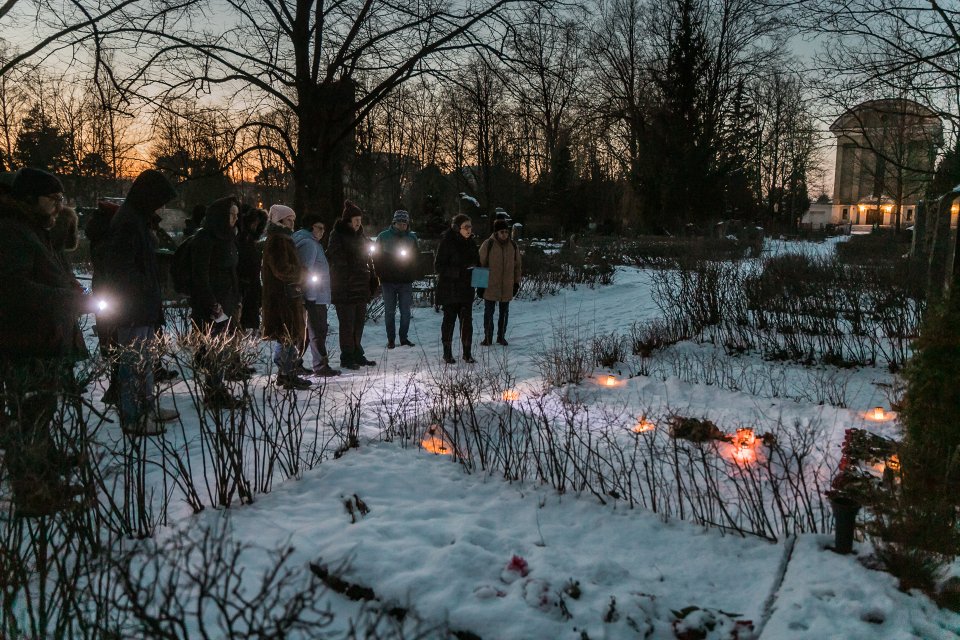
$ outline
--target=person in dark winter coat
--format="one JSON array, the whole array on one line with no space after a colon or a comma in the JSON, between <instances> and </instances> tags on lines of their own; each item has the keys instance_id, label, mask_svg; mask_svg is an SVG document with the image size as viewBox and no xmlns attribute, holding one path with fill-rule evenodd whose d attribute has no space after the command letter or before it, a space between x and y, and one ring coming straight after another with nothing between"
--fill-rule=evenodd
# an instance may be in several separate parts
<instances>
[{"instance_id":1,"label":"person in dark winter coat","mask_svg":"<svg viewBox=\"0 0 960 640\"><path fill-rule=\"evenodd\" d=\"M371 258L371 244L364 234L362 224L362 210L347 199L340 219L336 222L330 237L327 254L331 271L331 295L339 323L339 337L341 352L341 367L357 370L360 366L374 366L376 362L366 358L361 343L368 301L376 294L379 285Z\"/></svg>"},{"instance_id":2,"label":"person in dark winter coat","mask_svg":"<svg viewBox=\"0 0 960 640\"><path fill-rule=\"evenodd\" d=\"M416 346L408 338L413 292L413 282L417 276L416 269L419 246L416 234L409 231L410 217L408 211L398 210L394 212L392 225L377 236L374 263L382 286L385 312L385 325L389 349L394 348L396 339L396 309L399 302L400 316L399 338L401 346Z\"/></svg>"},{"instance_id":3,"label":"person in dark winter coat","mask_svg":"<svg viewBox=\"0 0 960 640\"><path fill-rule=\"evenodd\" d=\"M240 287L241 299L240 328L252 332L259 332L261 320L260 315L262 300L262 290L260 277L263 245L260 240L267 226L268 215L265 210L258 208L251 208L242 213L237 235L238 255L237 273Z\"/></svg>"},{"instance_id":4,"label":"person in dark winter coat","mask_svg":"<svg viewBox=\"0 0 960 640\"><path fill-rule=\"evenodd\" d=\"M21 169L14 179L10 194L0 198L0 384L0 431L16 513L22 517L42 516L75 506L74 499L81 489L61 479L70 472L72 454L56 445L50 430L61 396L72 389L72 363L86 355L77 321L87 303L84 291L51 243L50 235L63 201L63 187L55 175L36 169Z\"/></svg>"},{"instance_id":5,"label":"person in dark winter coat","mask_svg":"<svg viewBox=\"0 0 960 640\"><path fill-rule=\"evenodd\" d=\"M456 363L452 351L453 333L455 324L459 319L463 361L467 363L476 362L472 355L472 307L475 291L471 284L472 268L479 264L478 248L473 239L471 219L463 213L453 217L451 228L445 231L438 246L435 261L435 270L437 274L436 303L444 309L441 330L444 362L451 364Z\"/></svg>"},{"instance_id":6,"label":"person in dark winter coat","mask_svg":"<svg viewBox=\"0 0 960 640\"><path fill-rule=\"evenodd\" d=\"M85 233L88 240L93 273L91 286L94 292L103 292L105 285L105 247L109 237L111 221L119 208L119 205L101 200L97 205L97 209L86 222ZM99 343L99 350L102 357L110 362L109 384L101 399L104 404L116 404L119 400L119 391L118 364L115 357L115 349L117 345L117 328L109 306L109 300L99 298L96 302L96 331Z\"/></svg>"},{"instance_id":7,"label":"person in dark winter coat","mask_svg":"<svg viewBox=\"0 0 960 640\"><path fill-rule=\"evenodd\" d=\"M119 371L120 393L120 420L122 429L129 435L155 435L163 431L161 423L177 416L175 410L154 408L154 349L156 328L164 323L162 301L160 271L156 254L157 240L150 227L151 221L160 208L176 196L173 186L158 170L146 170L136 178L123 203L111 221L109 236L103 251L105 293L109 297L117 334L118 346L121 350Z\"/></svg>"},{"instance_id":8,"label":"person in dark winter coat","mask_svg":"<svg viewBox=\"0 0 960 640\"><path fill-rule=\"evenodd\" d=\"M497 344L508 346L505 336L509 314L509 303L519 290L521 275L521 256L519 248L515 241L511 239L509 223L504 220L496 220L493 234L481 244L479 254L481 266L489 268L489 278L488 285L481 295L484 300L484 338L480 345L488 346L492 345L493 327L493 318L495 307L499 306L497 329Z\"/></svg>"},{"instance_id":9,"label":"person in dark winter coat","mask_svg":"<svg viewBox=\"0 0 960 640\"><path fill-rule=\"evenodd\" d=\"M292 236L296 217L292 209L284 205L271 205L261 273L263 306L263 339L275 340L274 361L278 368L277 384L287 389L306 389L312 385L309 381L298 376L295 371L298 359L298 347L304 341L305 327L302 282L302 268Z\"/></svg>"},{"instance_id":10,"label":"person in dark winter coat","mask_svg":"<svg viewBox=\"0 0 960 640\"><path fill-rule=\"evenodd\" d=\"M325 233L325 225L318 214L309 214L303 218L302 228L294 233L293 237L303 270L304 294L304 303L306 311L307 342L301 350L301 359L308 346L311 352L314 375L326 377L340 375L340 371L330 367L326 343L328 328L328 306L331 302L330 269L321 241Z\"/></svg>"},{"instance_id":11,"label":"person in dark winter coat","mask_svg":"<svg viewBox=\"0 0 960 640\"><path fill-rule=\"evenodd\" d=\"M190 254L191 262L191 300L192 320L196 329L212 341L225 336L231 328L231 323L239 310L240 300L239 284L236 271L238 261L235 229L239 213L238 203L233 197L227 197L216 201L209 205L202 227L195 232ZM204 401L209 406L225 406L236 402L223 385L225 363L222 358L210 358L198 353L198 360L205 374Z\"/></svg>"}]
</instances>

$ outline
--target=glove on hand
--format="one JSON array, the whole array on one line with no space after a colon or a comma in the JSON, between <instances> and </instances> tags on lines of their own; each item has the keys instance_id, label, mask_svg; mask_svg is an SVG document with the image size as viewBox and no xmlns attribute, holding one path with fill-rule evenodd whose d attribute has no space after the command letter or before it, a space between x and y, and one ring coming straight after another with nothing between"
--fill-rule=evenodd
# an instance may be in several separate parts
<instances>
[{"instance_id":1,"label":"glove on hand","mask_svg":"<svg viewBox=\"0 0 960 640\"><path fill-rule=\"evenodd\" d=\"M520 288L520 284L521 283L517 282L513 284L513 296L516 297Z\"/></svg>"}]
</instances>

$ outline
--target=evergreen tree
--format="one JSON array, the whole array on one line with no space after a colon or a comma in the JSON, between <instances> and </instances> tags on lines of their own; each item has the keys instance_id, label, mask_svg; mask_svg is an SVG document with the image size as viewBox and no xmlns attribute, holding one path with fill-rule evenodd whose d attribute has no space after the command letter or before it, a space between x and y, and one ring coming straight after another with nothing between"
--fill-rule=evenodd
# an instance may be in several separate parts
<instances>
[{"instance_id":1,"label":"evergreen tree","mask_svg":"<svg viewBox=\"0 0 960 640\"><path fill-rule=\"evenodd\" d=\"M42 168L56 173L63 173L69 161L69 141L67 135L56 126L44 111L41 104L37 102L24 118L15 142L14 159L17 166Z\"/></svg>"},{"instance_id":2,"label":"evergreen tree","mask_svg":"<svg viewBox=\"0 0 960 640\"><path fill-rule=\"evenodd\" d=\"M667 53L661 68L654 71L653 78L658 97L652 120L647 167L647 208L659 209L664 226L678 230L688 223L701 223L712 216L710 208L719 201L713 161L714 157L716 124L712 115L709 76L711 57L699 10L694 0L674 0L674 14L671 18L667 36Z\"/></svg>"}]
</instances>

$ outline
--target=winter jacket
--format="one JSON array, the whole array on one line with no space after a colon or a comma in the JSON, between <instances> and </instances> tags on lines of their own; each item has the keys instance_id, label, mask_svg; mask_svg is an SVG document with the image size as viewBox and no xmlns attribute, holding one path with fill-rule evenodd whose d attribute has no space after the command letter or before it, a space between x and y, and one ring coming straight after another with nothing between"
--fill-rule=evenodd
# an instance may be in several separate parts
<instances>
[{"instance_id":1,"label":"winter jacket","mask_svg":"<svg viewBox=\"0 0 960 640\"><path fill-rule=\"evenodd\" d=\"M435 300L437 304L472 303L475 291L471 284L471 268L479 265L479 256L477 246L472 238L463 238L459 231L451 228L442 234L435 258L435 269L437 276Z\"/></svg>"},{"instance_id":2,"label":"winter jacket","mask_svg":"<svg viewBox=\"0 0 960 640\"><path fill-rule=\"evenodd\" d=\"M267 215L260 210L251 210L243 215L237 235L238 255L237 271L243 306L241 313L241 326L246 329L260 329L260 311L262 303L261 292L261 272L263 249L263 243L260 239L266 229ZM249 228L254 220L257 224L253 230Z\"/></svg>"},{"instance_id":3,"label":"winter jacket","mask_svg":"<svg viewBox=\"0 0 960 640\"><path fill-rule=\"evenodd\" d=\"M109 202L101 201L98 205L97 209L89 218L85 227L85 234L89 242L90 255L93 270L92 289L98 293L104 284L105 264L105 247L107 246L110 234L110 227L111 221L120 206Z\"/></svg>"},{"instance_id":4,"label":"winter jacket","mask_svg":"<svg viewBox=\"0 0 960 640\"><path fill-rule=\"evenodd\" d=\"M322 304L331 304L330 267L321 243L315 239L310 229L300 229L293 234L293 239L303 268L304 296L306 301ZM313 276L317 276L317 282L313 281Z\"/></svg>"},{"instance_id":5,"label":"winter jacket","mask_svg":"<svg viewBox=\"0 0 960 640\"><path fill-rule=\"evenodd\" d=\"M261 273L262 287L263 338L300 345L303 341L305 334L305 323L303 297L290 297L288 284L300 284L302 269L292 237L292 231L280 225L270 224L267 230Z\"/></svg>"},{"instance_id":6,"label":"winter jacket","mask_svg":"<svg viewBox=\"0 0 960 640\"><path fill-rule=\"evenodd\" d=\"M245 289L249 285L256 285L259 289L263 246L260 240L266 228L268 218L260 212L255 210L244 215L238 226L237 240L238 250L238 258L237 273L241 289ZM249 229L252 220L257 220L257 225L253 231Z\"/></svg>"},{"instance_id":7,"label":"winter jacket","mask_svg":"<svg viewBox=\"0 0 960 640\"><path fill-rule=\"evenodd\" d=\"M331 298L333 304L348 304L367 303L376 291L378 284L370 254L370 242L365 236L362 227L355 232L349 223L341 219L336 222L330 236L327 253L331 274Z\"/></svg>"},{"instance_id":8,"label":"winter jacket","mask_svg":"<svg viewBox=\"0 0 960 640\"><path fill-rule=\"evenodd\" d=\"M190 250L191 266L191 290L190 295L193 319L198 324L210 321L215 307L218 303L225 314L232 318L236 312L240 301L239 281L237 275L238 254L234 229L229 222L230 208L236 201L232 198L224 198L214 202L208 207L202 228L195 233Z\"/></svg>"},{"instance_id":9,"label":"winter jacket","mask_svg":"<svg viewBox=\"0 0 960 640\"><path fill-rule=\"evenodd\" d=\"M42 228L23 204L10 198L2 198L0 202L0 358L65 358L76 359L86 354L77 321L85 306L83 290L51 245L48 231Z\"/></svg>"},{"instance_id":10,"label":"winter jacket","mask_svg":"<svg viewBox=\"0 0 960 640\"><path fill-rule=\"evenodd\" d=\"M389 283L404 284L411 283L418 278L417 267L417 261L419 253L419 246L418 239L415 233L408 231L402 232L392 225L377 236L376 241L377 245L374 255L374 262L377 274L382 282Z\"/></svg>"},{"instance_id":11,"label":"winter jacket","mask_svg":"<svg viewBox=\"0 0 960 640\"><path fill-rule=\"evenodd\" d=\"M513 296L514 285L519 284L521 277L521 257L518 245L512 239L502 242L494 234L483 242L479 251L480 266L489 267L489 281L483 296L486 301L493 301L506 302L512 300Z\"/></svg>"},{"instance_id":12,"label":"winter jacket","mask_svg":"<svg viewBox=\"0 0 960 640\"><path fill-rule=\"evenodd\" d=\"M157 210L176 196L176 192L163 175L152 169L140 174L134 182L124 202L111 221L109 237L103 253L105 286L114 302L112 309L116 325L121 327L158 326L164 324L163 316L160 271L156 253L158 242L150 228L151 218Z\"/></svg>"}]
</instances>

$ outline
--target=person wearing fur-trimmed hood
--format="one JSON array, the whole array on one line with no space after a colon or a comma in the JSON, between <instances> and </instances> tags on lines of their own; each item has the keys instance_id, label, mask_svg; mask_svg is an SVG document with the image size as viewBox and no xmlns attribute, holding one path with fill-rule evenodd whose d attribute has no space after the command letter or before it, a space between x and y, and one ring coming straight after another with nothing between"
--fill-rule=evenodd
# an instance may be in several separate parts
<instances>
[{"instance_id":1,"label":"person wearing fur-trimmed hood","mask_svg":"<svg viewBox=\"0 0 960 640\"><path fill-rule=\"evenodd\" d=\"M373 366L377 363L366 358L361 344L368 302L376 295L379 285L371 257L372 245L364 234L362 223L363 211L350 200L346 200L341 217L335 224L330 236L327 254L331 271L331 296L338 318L342 368L356 369L362 366Z\"/></svg>"}]
</instances>

